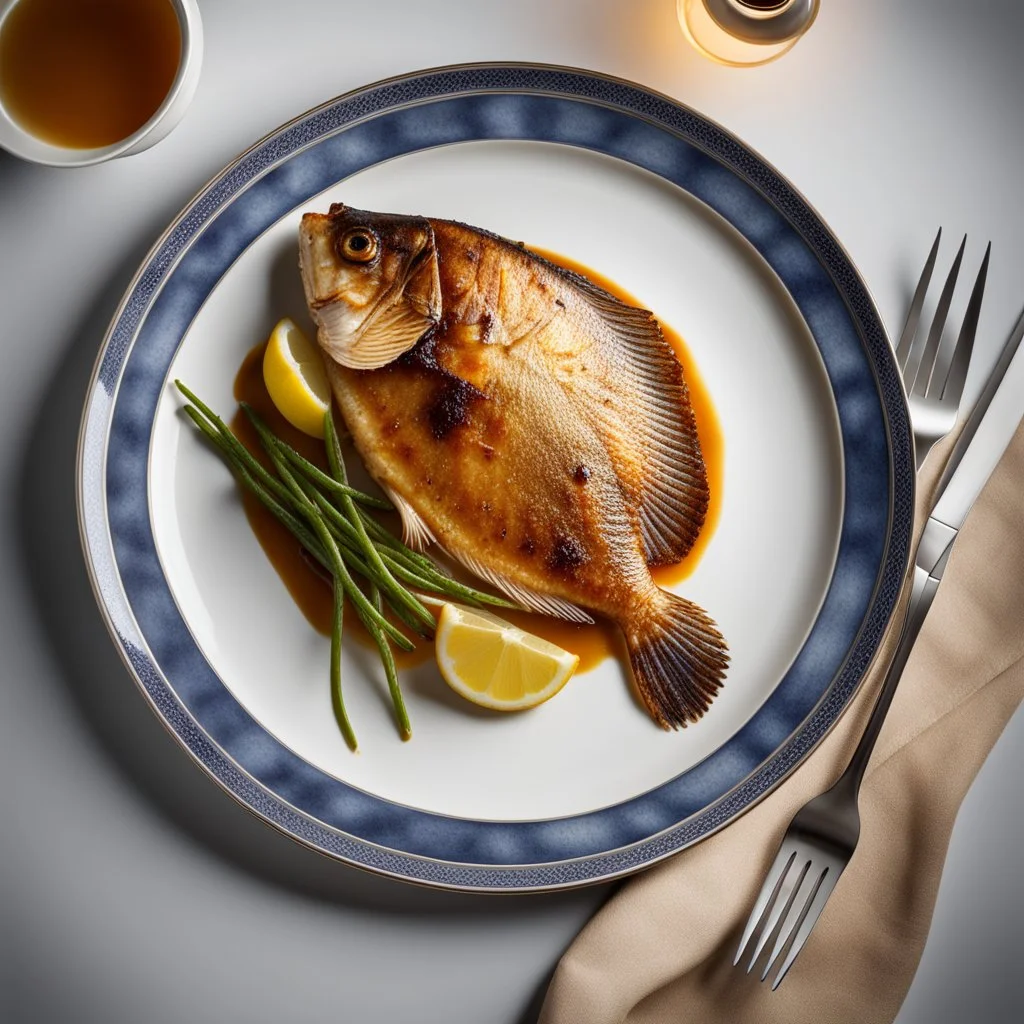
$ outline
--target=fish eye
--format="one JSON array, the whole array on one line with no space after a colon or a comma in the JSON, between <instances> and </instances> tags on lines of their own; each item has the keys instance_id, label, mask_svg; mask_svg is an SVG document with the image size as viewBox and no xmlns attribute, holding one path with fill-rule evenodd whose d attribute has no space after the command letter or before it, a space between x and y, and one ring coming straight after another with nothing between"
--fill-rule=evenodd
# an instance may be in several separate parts
<instances>
[{"instance_id":1,"label":"fish eye","mask_svg":"<svg viewBox=\"0 0 1024 1024\"><path fill-rule=\"evenodd\" d=\"M349 262L366 263L374 259L378 250L378 242L376 237L370 229L363 227L356 227L345 232L338 245L340 255Z\"/></svg>"}]
</instances>

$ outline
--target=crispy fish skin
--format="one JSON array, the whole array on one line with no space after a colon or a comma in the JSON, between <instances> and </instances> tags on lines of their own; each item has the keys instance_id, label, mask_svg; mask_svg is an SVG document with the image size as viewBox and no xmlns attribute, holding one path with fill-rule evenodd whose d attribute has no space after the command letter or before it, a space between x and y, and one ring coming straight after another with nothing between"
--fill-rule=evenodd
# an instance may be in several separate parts
<instances>
[{"instance_id":1,"label":"crispy fish skin","mask_svg":"<svg viewBox=\"0 0 1024 1024\"><path fill-rule=\"evenodd\" d=\"M412 539L435 540L468 567L529 607L583 622L591 611L614 620L624 631L638 693L655 721L668 729L701 718L721 684L728 660L725 643L713 621L696 605L655 586L648 565L677 560L693 544L707 509L707 485L682 371L651 314L620 303L590 283L499 237L454 222L394 217L335 206L328 215L307 214L299 234L303 276L337 403L370 473L397 501ZM366 366L367 334L379 365Z\"/></svg>"}]
</instances>

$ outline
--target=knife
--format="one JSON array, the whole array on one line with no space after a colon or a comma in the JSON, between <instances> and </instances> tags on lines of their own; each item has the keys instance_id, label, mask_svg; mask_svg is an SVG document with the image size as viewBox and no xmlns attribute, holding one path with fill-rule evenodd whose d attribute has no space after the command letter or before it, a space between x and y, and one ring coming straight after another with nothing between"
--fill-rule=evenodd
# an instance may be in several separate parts
<instances>
[{"instance_id":1,"label":"knife","mask_svg":"<svg viewBox=\"0 0 1024 1024\"><path fill-rule=\"evenodd\" d=\"M1004 450L989 438L1005 426L1005 415L988 408L1003 383L1024 334L1023 314L1002 352L979 399L963 426L969 440L952 448L949 466L937 489L938 498L927 521L915 558L911 599L891 663L887 666L873 710L846 768L830 789L806 803L792 819L748 921L733 963L738 965L757 931L760 935L747 973L772 941L776 942L761 976L763 982L780 954L786 954L771 987L776 990L800 952L856 848L860 832L859 793L862 780L902 674L945 571L949 555L960 528L995 465L985 459Z\"/></svg>"},{"instance_id":2,"label":"knife","mask_svg":"<svg viewBox=\"0 0 1024 1024\"><path fill-rule=\"evenodd\" d=\"M1024 336L1024 313L1022 313L1001 352L994 367L951 452L939 482L937 492L938 496L925 527L918 549L915 565L937 581L941 580L953 543L969 512L994 467L993 449L986 443L983 459L974 449L974 440L991 404L1003 381ZM972 453L965 466L963 461L968 452ZM1004 445L998 451L995 462L1001 456Z\"/></svg>"},{"instance_id":3,"label":"knife","mask_svg":"<svg viewBox=\"0 0 1024 1024\"><path fill-rule=\"evenodd\" d=\"M986 382L952 450L939 483L937 493L941 494L974 437L981 422L1024 336L1024 312L1022 312Z\"/></svg>"},{"instance_id":4,"label":"knife","mask_svg":"<svg viewBox=\"0 0 1024 1024\"><path fill-rule=\"evenodd\" d=\"M987 436L990 427L999 427L1000 423L988 417L989 407L1004 381L1024 334L1024 317L1023 313L1003 350L978 401L968 417L961 435L968 442L955 444L940 482L937 499L925 526L915 557L911 597L898 644L867 725L847 768L834 788L849 784L857 791L901 676L943 576L951 550L961 527L994 467L992 447ZM1009 442L1008 437L996 453L997 460Z\"/></svg>"}]
</instances>

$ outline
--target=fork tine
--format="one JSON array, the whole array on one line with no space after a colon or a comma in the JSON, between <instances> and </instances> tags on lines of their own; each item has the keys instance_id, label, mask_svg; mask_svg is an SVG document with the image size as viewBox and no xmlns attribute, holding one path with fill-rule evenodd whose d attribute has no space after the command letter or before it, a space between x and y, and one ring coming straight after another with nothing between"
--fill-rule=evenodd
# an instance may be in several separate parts
<instances>
[{"instance_id":1,"label":"fork tine","mask_svg":"<svg viewBox=\"0 0 1024 1024\"><path fill-rule=\"evenodd\" d=\"M782 953L790 948L796 934L806 919L809 910L830 873L829 866L819 863L811 865L807 880L807 885L802 892L801 898L795 905L777 939L762 973L762 982L766 978Z\"/></svg>"},{"instance_id":2,"label":"fork tine","mask_svg":"<svg viewBox=\"0 0 1024 1024\"><path fill-rule=\"evenodd\" d=\"M784 841L763 883L754 906L749 916L732 965L737 965L743 957L745 948L764 917L774 905L785 879L796 856L796 851L789 851Z\"/></svg>"},{"instance_id":3,"label":"fork tine","mask_svg":"<svg viewBox=\"0 0 1024 1024\"><path fill-rule=\"evenodd\" d=\"M838 871L831 871L822 877L817 888L805 907L802 917L793 933L790 948L772 984L772 991L777 989L806 943L809 936L821 914L837 882L842 869Z\"/></svg>"},{"instance_id":4,"label":"fork tine","mask_svg":"<svg viewBox=\"0 0 1024 1024\"><path fill-rule=\"evenodd\" d=\"M910 351L911 343L916 333L926 293L934 267L939 247L942 231L940 227L935 238L915 291L905 325L896 349L897 360L901 372L903 371Z\"/></svg>"},{"instance_id":5,"label":"fork tine","mask_svg":"<svg viewBox=\"0 0 1024 1024\"><path fill-rule=\"evenodd\" d=\"M797 854L791 870L787 874L786 882L793 884L783 886L757 941L747 972L749 974L758 959L769 942L774 942L793 905L795 899L803 884L811 862L806 856ZM796 882L791 883L795 874Z\"/></svg>"},{"instance_id":6,"label":"fork tine","mask_svg":"<svg viewBox=\"0 0 1024 1024\"><path fill-rule=\"evenodd\" d=\"M947 404L959 405L965 383L980 315L980 311L987 277L991 246L990 241L987 246L983 260L969 303L948 371L948 376L943 383L940 398Z\"/></svg>"},{"instance_id":7,"label":"fork tine","mask_svg":"<svg viewBox=\"0 0 1024 1024\"><path fill-rule=\"evenodd\" d=\"M940 296L924 348L921 351L916 343L914 347L917 352L912 354L905 380L908 382L907 391L923 397L926 393L939 347L966 244L966 234L959 248ZM915 353L918 358L915 366L913 359Z\"/></svg>"}]
</instances>

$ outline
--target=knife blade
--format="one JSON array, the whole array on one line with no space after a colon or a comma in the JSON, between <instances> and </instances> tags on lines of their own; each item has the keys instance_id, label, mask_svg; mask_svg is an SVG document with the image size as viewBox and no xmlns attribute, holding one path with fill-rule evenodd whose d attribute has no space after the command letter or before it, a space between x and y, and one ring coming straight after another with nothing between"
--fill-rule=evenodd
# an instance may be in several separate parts
<instances>
[{"instance_id":1,"label":"knife blade","mask_svg":"<svg viewBox=\"0 0 1024 1024\"><path fill-rule=\"evenodd\" d=\"M940 481L937 499L925 527L915 563L936 581L942 578L952 545L969 512L1014 433L1005 434L1005 415L989 415L990 406L1005 381L1007 372L1014 361L1024 334L1024 313L1022 313L1002 350L977 402L971 412L952 451Z\"/></svg>"},{"instance_id":2,"label":"knife blade","mask_svg":"<svg viewBox=\"0 0 1024 1024\"><path fill-rule=\"evenodd\" d=\"M948 459L936 491L941 495L972 441L1015 354L1024 335L1024 310L1010 334L975 404L967 418Z\"/></svg>"}]
</instances>

